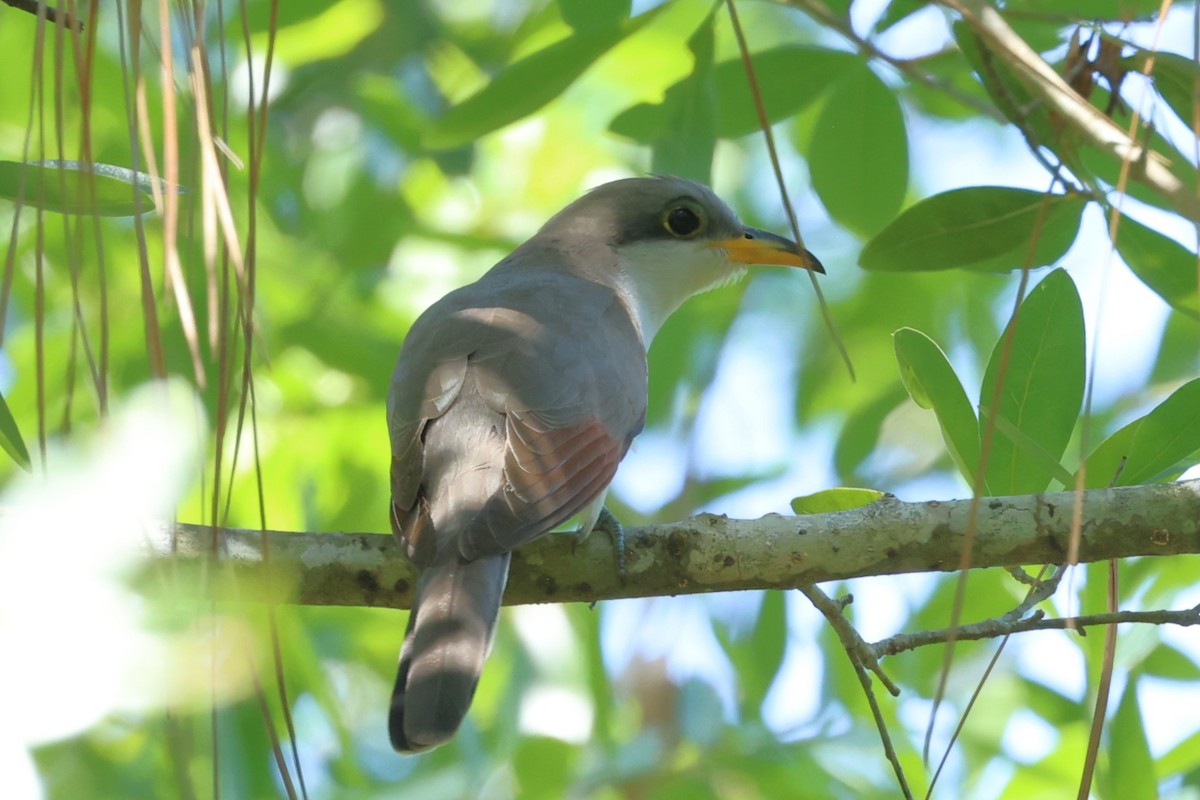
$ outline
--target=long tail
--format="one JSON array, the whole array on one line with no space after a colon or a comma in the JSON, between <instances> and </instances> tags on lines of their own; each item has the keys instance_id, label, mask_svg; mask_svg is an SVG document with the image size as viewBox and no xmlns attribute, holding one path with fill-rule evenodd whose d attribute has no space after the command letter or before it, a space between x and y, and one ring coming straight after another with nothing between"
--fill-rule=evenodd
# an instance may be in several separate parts
<instances>
[{"instance_id":1,"label":"long tail","mask_svg":"<svg viewBox=\"0 0 1200 800\"><path fill-rule=\"evenodd\" d=\"M509 568L509 553L462 563L456 556L425 570L417 589L399 661L399 667L389 713L389 730L392 746L399 752L417 752L441 745L452 737L466 715L490 647Z\"/></svg>"}]
</instances>

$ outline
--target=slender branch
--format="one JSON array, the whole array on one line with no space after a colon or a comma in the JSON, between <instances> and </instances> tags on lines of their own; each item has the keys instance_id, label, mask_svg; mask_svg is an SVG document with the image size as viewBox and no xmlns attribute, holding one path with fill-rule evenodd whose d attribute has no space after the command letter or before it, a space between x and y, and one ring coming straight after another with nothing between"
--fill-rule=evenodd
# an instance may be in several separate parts
<instances>
[{"instance_id":1,"label":"slender branch","mask_svg":"<svg viewBox=\"0 0 1200 800\"><path fill-rule=\"evenodd\" d=\"M967 532L970 500L907 503L890 497L859 509L799 517L772 515L751 522L704 514L677 523L626 530L626 575L620 576L609 537L593 536L578 546L570 536L547 536L515 552L505 603L514 604L549 602L590 602L621 597L656 596L747 589L788 589L819 582L863 576L956 570ZM309 604L407 607L417 574L386 534L260 532L235 529L219 530L218 555L213 556L210 526L162 523L149 528L147 545L153 557L209 566L216 557L238 577L243 597ZM1200 553L1200 479L1180 483L1094 490L1082 494L1084 525L1079 546L1080 562L1140 556ZM975 531L972 566L977 568L1065 562L1075 493L1062 493L981 499ZM270 562L263 559L263 536L269 545Z\"/></svg>"},{"instance_id":2,"label":"slender branch","mask_svg":"<svg viewBox=\"0 0 1200 800\"><path fill-rule=\"evenodd\" d=\"M1192 221L1200 222L1200 197L1170 170L1163 158L1129 136L1127 132L1085 100L1010 27L1001 14L984 0L936 0L941 4L960 13L965 21L985 40L992 53L1005 62L1032 92L1051 109L1087 143L1121 161L1128 161L1131 166L1130 175L1169 200L1177 211Z\"/></svg>"},{"instance_id":3,"label":"slender branch","mask_svg":"<svg viewBox=\"0 0 1200 800\"><path fill-rule=\"evenodd\" d=\"M43 0L0 0L4 4L16 9L38 16L43 10L47 21L80 31L84 29L82 21L65 12L61 12L56 9L45 4Z\"/></svg>"},{"instance_id":4,"label":"slender branch","mask_svg":"<svg viewBox=\"0 0 1200 800\"><path fill-rule=\"evenodd\" d=\"M1037 630L1058 630L1077 629L1083 636L1087 627L1134 623L1188 627L1200 625L1200 605L1188 609L1176 610L1124 611L1071 617L1048 618L1039 610L1026 618L1014 621L1001 617L961 626L956 629L955 638L959 640L977 640L997 638L1011 634ZM898 654L924 646L943 643L950 635L950 629L939 629L897 635L867 646L879 657Z\"/></svg>"},{"instance_id":5,"label":"slender branch","mask_svg":"<svg viewBox=\"0 0 1200 800\"><path fill-rule=\"evenodd\" d=\"M846 595L835 602L813 584L798 588L826 618L839 637L859 680L870 708L886 757L891 765L905 800L912 800L913 796L894 746L871 682L868 669L877 676L893 696L899 696L900 690L881 668L875 655L844 614L844 609L852 600L852 596Z\"/></svg>"},{"instance_id":6,"label":"slender branch","mask_svg":"<svg viewBox=\"0 0 1200 800\"><path fill-rule=\"evenodd\" d=\"M854 30L848 18L835 12L822 0L785 0L788 4L801 10L826 28L836 31L850 42L861 52L889 65L912 80L944 94L976 112L999 122L1004 122L1004 116L992 105L979 98L964 92L950 82L930 74L919 68L920 59L906 59L898 58L880 49L871 41L858 35Z\"/></svg>"}]
</instances>

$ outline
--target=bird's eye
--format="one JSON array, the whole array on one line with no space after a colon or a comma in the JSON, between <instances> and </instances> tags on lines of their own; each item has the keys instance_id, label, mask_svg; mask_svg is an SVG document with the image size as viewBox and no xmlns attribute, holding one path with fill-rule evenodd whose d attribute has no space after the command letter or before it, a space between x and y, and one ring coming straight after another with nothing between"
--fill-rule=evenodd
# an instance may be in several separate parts
<instances>
[{"instance_id":1,"label":"bird's eye","mask_svg":"<svg viewBox=\"0 0 1200 800\"><path fill-rule=\"evenodd\" d=\"M680 238L687 238L693 236L703 228L703 222L699 210L688 204L677 204L669 207L664 217L664 226L669 233Z\"/></svg>"}]
</instances>

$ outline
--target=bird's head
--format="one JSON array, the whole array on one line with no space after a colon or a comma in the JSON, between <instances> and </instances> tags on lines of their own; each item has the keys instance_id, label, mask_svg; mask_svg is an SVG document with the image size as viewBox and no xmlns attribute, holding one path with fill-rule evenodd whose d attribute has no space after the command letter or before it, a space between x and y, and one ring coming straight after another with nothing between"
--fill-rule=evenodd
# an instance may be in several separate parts
<instances>
[{"instance_id":1,"label":"bird's head","mask_svg":"<svg viewBox=\"0 0 1200 800\"><path fill-rule=\"evenodd\" d=\"M647 347L664 320L690 296L733 279L751 265L782 265L824 272L824 268L812 254L791 240L743 224L734 212L705 185L675 177L650 177L619 180L597 187L552 218L528 244L557 250L571 269L615 289L628 306Z\"/></svg>"}]
</instances>

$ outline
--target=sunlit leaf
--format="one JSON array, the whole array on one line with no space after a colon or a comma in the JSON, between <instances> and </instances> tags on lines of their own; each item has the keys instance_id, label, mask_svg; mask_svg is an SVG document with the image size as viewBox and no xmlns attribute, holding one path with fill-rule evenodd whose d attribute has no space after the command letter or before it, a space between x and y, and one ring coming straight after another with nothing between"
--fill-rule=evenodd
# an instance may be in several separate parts
<instances>
[{"instance_id":1,"label":"sunlit leaf","mask_svg":"<svg viewBox=\"0 0 1200 800\"><path fill-rule=\"evenodd\" d=\"M448 110L426 135L424 144L431 149L446 149L460 146L525 117L555 99L601 56L627 36L640 28L658 14L658 8L616 27L590 30L576 33L508 66L497 75L480 91Z\"/></svg>"},{"instance_id":2,"label":"sunlit leaf","mask_svg":"<svg viewBox=\"0 0 1200 800\"><path fill-rule=\"evenodd\" d=\"M814 188L832 217L847 228L861 235L871 235L883 228L900 210L908 186L908 145L904 117L896 94L863 62L845 71L839 80L830 84L830 95L818 116L808 155L808 162Z\"/></svg>"},{"instance_id":3,"label":"sunlit leaf","mask_svg":"<svg viewBox=\"0 0 1200 800\"><path fill-rule=\"evenodd\" d=\"M67 214L95 214L103 216L127 216L154 210L150 196L153 179L147 174L114 165L73 161L15 162L0 160L0 197L47 210ZM138 201L135 195L138 190L146 195Z\"/></svg>"},{"instance_id":4,"label":"sunlit leaf","mask_svg":"<svg viewBox=\"0 0 1200 800\"><path fill-rule=\"evenodd\" d=\"M1078 418L1084 391L1084 324L1081 301L1073 283L1065 270L1055 270L1030 291L1018 310L1010 347L1003 333L993 351L987 367L980 396L981 405L994 406L993 411L1011 423L1014 428L1038 443L1054 460L1060 460ZM1029 455L1006 435L993 433L985 474L989 494L1002 495L1044 492L1054 472L1040 459ZM981 440L988 424L986 414L980 417Z\"/></svg>"},{"instance_id":5,"label":"sunlit leaf","mask_svg":"<svg viewBox=\"0 0 1200 800\"><path fill-rule=\"evenodd\" d=\"M978 186L948 191L923 200L909 209L866 244L859 257L859 263L868 270L921 271L961 268L984 271L1011 271L1027 266L1032 268L1055 263L1075 241L1085 200L1067 195L1048 195L1034 191L1014 188ZM1037 241L1030 257L1030 243Z\"/></svg>"},{"instance_id":6,"label":"sunlit leaf","mask_svg":"<svg viewBox=\"0 0 1200 800\"><path fill-rule=\"evenodd\" d=\"M978 421L963 387L944 353L933 340L919 331L904 327L893 334L894 345L903 383L913 400L923 408L932 409L936 414L948 449L955 464L969 485L974 485L974 475L979 466L979 436Z\"/></svg>"},{"instance_id":7,"label":"sunlit leaf","mask_svg":"<svg viewBox=\"0 0 1200 800\"><path fill-rule=\"evenodd\" d=\"M824 513L854 509L868 505L887 495L885 492L865 488L844 487L824 490L808 495L794 498L790 503L794 512L800 515Z\"/></svg>"},{"instance_id":8,"label":"sunlit leaf","mask_svg":"<svg viewBox=\"0 0 1200 800\"><path fill-rule=\"evenodd\" d=\"M751 55L769 121L776 122L792 116L820 96L829 83L858 60L850 53L806 46L787 45ZM712 84L717 112L717 137L735 138L758 130L758 120L742 60L732 59L716 64L712 74ZM614 133L648 143L654 141L670 129L665 105L643 103L628 109L614 119L610 127Z\"/></svg>"},{"instance_id":9,"label":"sunlit leaf","mask_svg":"<svg viewBox=\"0 0 1200 800\"><path fill-rule=\"evenodd\" d=\"M15 463L28 472L31 468L30 457L16 422L4 398L0 395L0 445L12 458Z\"/></svg>"}]
</instances>

